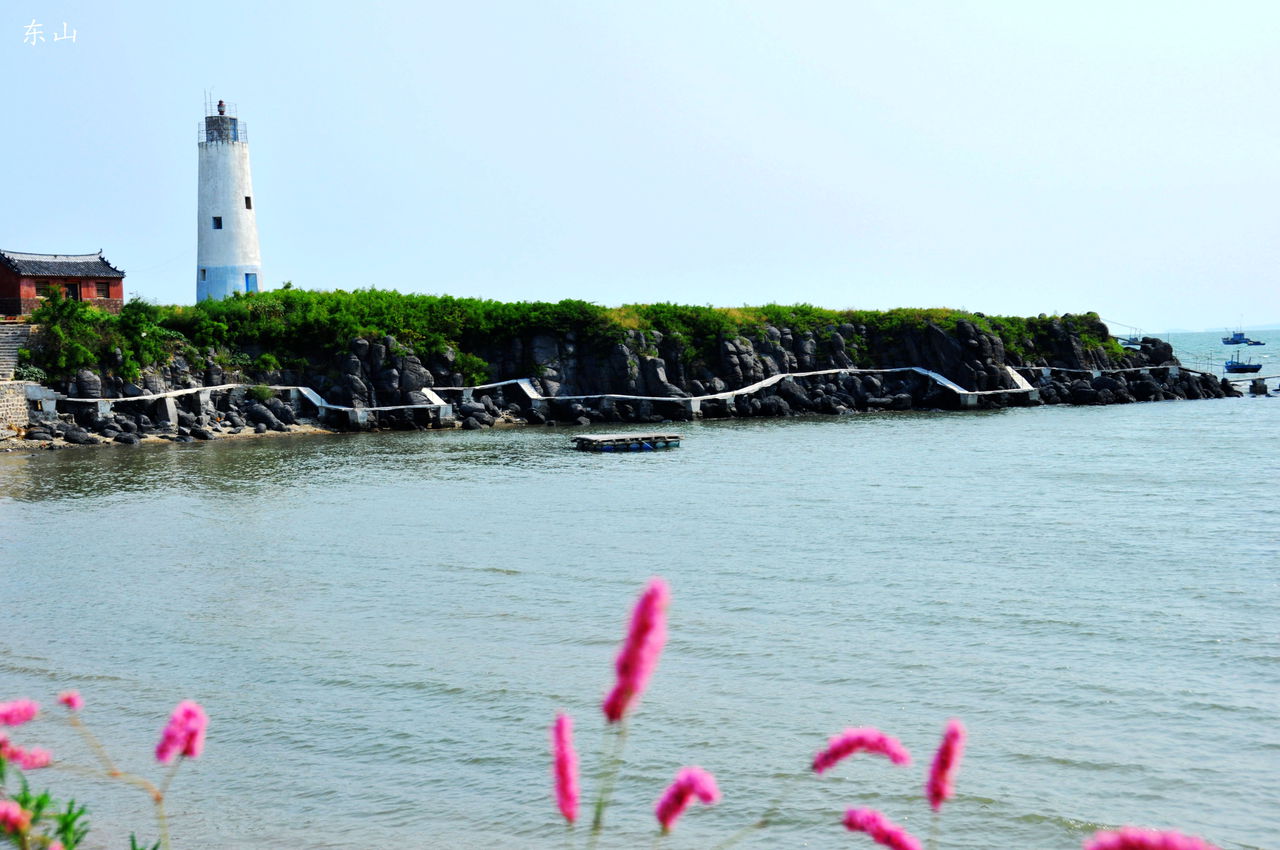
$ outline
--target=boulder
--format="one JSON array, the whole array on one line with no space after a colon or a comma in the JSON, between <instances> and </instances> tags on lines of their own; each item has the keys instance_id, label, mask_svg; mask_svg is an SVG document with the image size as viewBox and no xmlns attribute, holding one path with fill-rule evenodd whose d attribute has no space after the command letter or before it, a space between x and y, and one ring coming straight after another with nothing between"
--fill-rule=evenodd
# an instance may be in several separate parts
<instances>
[{"instance_id":1,"label":"boulder","mask_svg":"<svg viewBox=\"0 0 1280 850\"><path fill-rule=\"evenodd\" d=\"M191 429L190 432L191 436L199 440L214 440L214 433L207 428L197 427Z\"/></svg>"},{"instance_id":2,"label":"boulder","mask_svg":"<svg viewBox=\"0 0 1280 850\"><path fill-rule=\"evenodd\" d=\"M120 433L114 439L114 441L121 444L132 445L137 445L142 440L136 433Z\"/></svg>"},{"instance_id":3,"label":"boulder","mask_svg":"<svg viewBox=\"0 0 1280 850\"><path fill-rule=\"evenodd\" d=\"M1106 390L1115 393L1119 391L1123 388L1121 383L1114 378L1106 375L1102 375L1091 380L1091 388L1100 391Z\"/></svg>"},{"instance_id":4,"label":"boulder","mask_svg":"<svg viewBox=\"0 0 1280 850\"><path fill-rule=\"evenodd\" d=\"M297 420L292 408L286 404L279 398L273 397L267 401L265 405L278 420L285 425L296 424Z\"/></svg>"},{"instance_id":5,"label":"boulder","mask_svg":"<svg viewBox=\"0 0 1280 850\"><path fill-rule=\"evenodd\" d=\"M399 376L399 385L401 390L405 392L411 392L434 386L434 380L431 374L414 355L405 358Z\"/></svg>"},{"instance_id":6,"label":"boulder","mask_svg":"<svg viewBox=\"0 0 1280 850\"><path fill-rule=\"evenodd\" d=\"M1081 381L1073 384L1070 393L1070 399L1072 404L1080 405L1099 404L1099 392Z\"/></svg>"},{"instance_id":7,"label":"boulder","mask_svg":"<svg viewBox=\"0 0 1280 850\"><path fill-rule=\"evenodd\" d=\"M340 370L344 375L354 375L358 376L361 372L362 366L360 359L355 354L350 354L345 356L341 359Z\"/></svg>"},{"instance_id":8,"label":"boulder","mask_svg":"<svg viewBox=\"0 0 1280 850\"><path fill-rule=\"evenodd\" d=\"M254 403L249 406L245 412L247 420L257 425L262 425L264 432L267 428L278 431L286 430L284 425L269 408L262 404ZM258 433L262 432L254 428Z\"/></svg>"},{"instance_id":9,"label":"boulder","mask_svg":"<svg viewBox=\"0 0 1280 850\"><path fill-rule=\"evenodd\" d=\"M378 371L374 380L374 386L379 393L399 393L401 389L401 373L393 367L387 367Z\"/></svg>"},{"instance_id":10,"label":"boulder","mask_svg":"<svg viewBox=\"0 0 1280 850\"><path fill-rule=\"evenodd\" d=\"M80 398L102 398L102 382L98 375L86 369L82 369L77 372L76 377L77 392Z\"/></svg>"},{"instance_id":11,"label":"boulder","mask_svg":"<svg viewBox=\"0 0 1280 850\"><path fill-rule=\"evenodd\" d=\"M768 416L787 416L791 414L791 410L790 406L785 399L777 396L768 396L760 400L759 415Z\"/></svg>"}]
</instances>

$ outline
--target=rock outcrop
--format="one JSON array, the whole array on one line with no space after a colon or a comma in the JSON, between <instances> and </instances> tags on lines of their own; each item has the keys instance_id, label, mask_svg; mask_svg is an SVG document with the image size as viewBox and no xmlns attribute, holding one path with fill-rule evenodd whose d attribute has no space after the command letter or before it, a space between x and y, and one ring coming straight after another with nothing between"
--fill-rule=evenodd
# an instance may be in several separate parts
<instances>
[{"instance_id":1,"label":"rock outcrop","mask_svg":"<svg viewBox=\"0 0 1280 850\"><path fill-rule=\"evenodd\" d=\"M480 429L506 420L533 423L656 422L690 417L693 407L686 399L739 390L780 374L791 377L747 395L700 401L698 415L713 418L819 413L833 415L879 410L952 409L960 405L957 394L918 372L892 370L915 366L934 372L969 392L981 393L979 407L1038 403L1088 405L1237 395L1229 383L1180 369L1168 342L1146 337L1135 350L1092 344L1058 320L1040 320L1035 339L1004 339L965 320L947 330L929 322L881 329L845 323L802 332L768 325L731 337L696 340L650 330L628 330L613 338L580 339L574 332L481 340L464 356L452 347L424 357L391 336L353 339L337 354L313 357L304 367L256 372L222 365L213 350L198 364L178 355L163 366L146 369L136 383L83 369L57 389L81 399L125 399L172 390L240 383L309 386L330 404L359 409L431 404L433 392L446 393L463 428ZM217 408L180 411L175 422L142 422L136 415L118 414L112 422L82 421L59 433L67 441L105 439L129 443L129 435L172 432L173 440L212 439L229 429L287 430L300 414L279 398L247 402L241 394L220 394ZM492 382L528 378L549 403L536 403L515 387L493 387L464 400L444 389L464 386L464 361L484 360ZM423 427L410 412L371 411L360 421L385 427ZM1018 367L1037 393L1023 392L1008 367ZM851 369L844 374L804 376L796 373Z\"/></svg>"}]
</instances>

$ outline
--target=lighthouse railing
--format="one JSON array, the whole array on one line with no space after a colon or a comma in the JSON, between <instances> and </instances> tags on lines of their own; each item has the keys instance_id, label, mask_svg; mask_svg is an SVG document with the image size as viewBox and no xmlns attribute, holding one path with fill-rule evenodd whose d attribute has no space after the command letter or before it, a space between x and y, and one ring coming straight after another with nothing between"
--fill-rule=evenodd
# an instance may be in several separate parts
<instances>
[{"instance_id":1,"label":"lighthouse railing","mask_svg":"<svg viewBox=\"0 0 1280 850\"><path fill-rule=\"evenodd\" d=\"M201 123L198 128L198 143L248 142L247 122L237 121L234 133L223 130L217 130L207 129L205 124Z\"/></svg>"}]
</instances>

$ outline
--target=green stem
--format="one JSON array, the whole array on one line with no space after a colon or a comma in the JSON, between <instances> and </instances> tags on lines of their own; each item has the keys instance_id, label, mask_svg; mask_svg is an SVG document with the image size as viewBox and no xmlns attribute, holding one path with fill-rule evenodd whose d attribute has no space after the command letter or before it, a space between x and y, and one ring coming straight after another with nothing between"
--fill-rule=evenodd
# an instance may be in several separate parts
<instances>
[{"instance_id":1,"label":"green stem","mask_svg":"<svg viewBox=\"0 0 1280 850\"><path fill-rule=\"evenodd\" d=\"M185 756L179 756L169 769L159 789L159 793L162 797L167 794L169 788L178 769L185 759Z\"/></svg>"},{"instance_id":2,"label":"green stem","mask_svg":"<svg viewBox=\"0 0 1280 850\"><path fill-rule=\"evenodd\" d=\"M109 776L117 776L120 772L116 767L105 748L100 742L77 716L73 714L68 717L71 726L75 728L101 763Z\"/></svg>"},{"instance_id":3,"label":"green stem","mask_svg":"<svg viewBox=\"0 0 1280 850\"><path fill-rule=\"evenodd\" d=\"M929 833L928 846L928 850L936 850L939 834L940 812L936 810L932 813L931 825Z\"/></svg>"},{"instance_id":4,"label":"green stem","mask_svg":"<svg viewBox=\"0 0 1280 850\"><path fill-rule=\"evenodd\" d=\"M609 736L613 735L613 745L611 754L606 758L602 767L600 790L594 809L589 850L596 849L603 826L605 811L609 803L616 780L622 764L622 754L625 744L627 729L625 719L615 726L611 724L605 728L605 742L601 750L609 750L608 741Z\"/></svg>"}]
</instances>

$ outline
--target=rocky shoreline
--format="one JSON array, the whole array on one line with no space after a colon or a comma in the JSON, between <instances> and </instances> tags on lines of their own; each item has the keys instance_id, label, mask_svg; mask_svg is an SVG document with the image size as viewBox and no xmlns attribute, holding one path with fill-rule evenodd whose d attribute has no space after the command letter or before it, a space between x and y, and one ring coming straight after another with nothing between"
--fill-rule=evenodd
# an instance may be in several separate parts
<instances>
[{"instance_id":1,"label":"rocky shoreline","mask_svg":"<svg viewBox=\"0 0 1280 850\"><path fill-rule=\"evenodd\" d=\"M765 326L757 332L695 346L679 335L631 329L619 343L586 343L571 333L489 341L481 350L495 384L464 388L459 353L451 348L424 358L393 337L352 339L341 354L312 358L307 368L261 370L224 368L218 352L207 350L201 369L182 356L144 370L136 384L104 370L79 370L72 379L50 382L48 395L57 398L56 410L32 411L29 423L15 423L23 443L49 446L202 441L245 434L286 433L303 427L317 431L486 428L498 425L579 425L676 422L703 419L855 414L878 411L986 409L1047 404L1100 405L1241 395L1228 381L1181 367L1167 342L1149 337L1130 350L1086 345L1081 336L1056 323L1035 344L1025 339L1016 354L997 336L961 320L948 332L933 324L884 336L864 326L834 325L817 332Z\"/></svg>"},{"instance_id":2,"label":"rocky shoreline","mask_svg":"<svg viewBox=\"0 0 1280 850\"><path fill-rule=\"evenodd\" d=\"M82 406L76 411L32 416L32 420L8 441L0 442L3 449L52 450L70 447L194 442L273 435L338 433L315 422L301 420L292 407L276 396L261 402L247 397L244 390L226 393L196 413L174 407L176 420L154 419L135 404L123 403L106 413Z\"/></svg>"}]
</instances>

